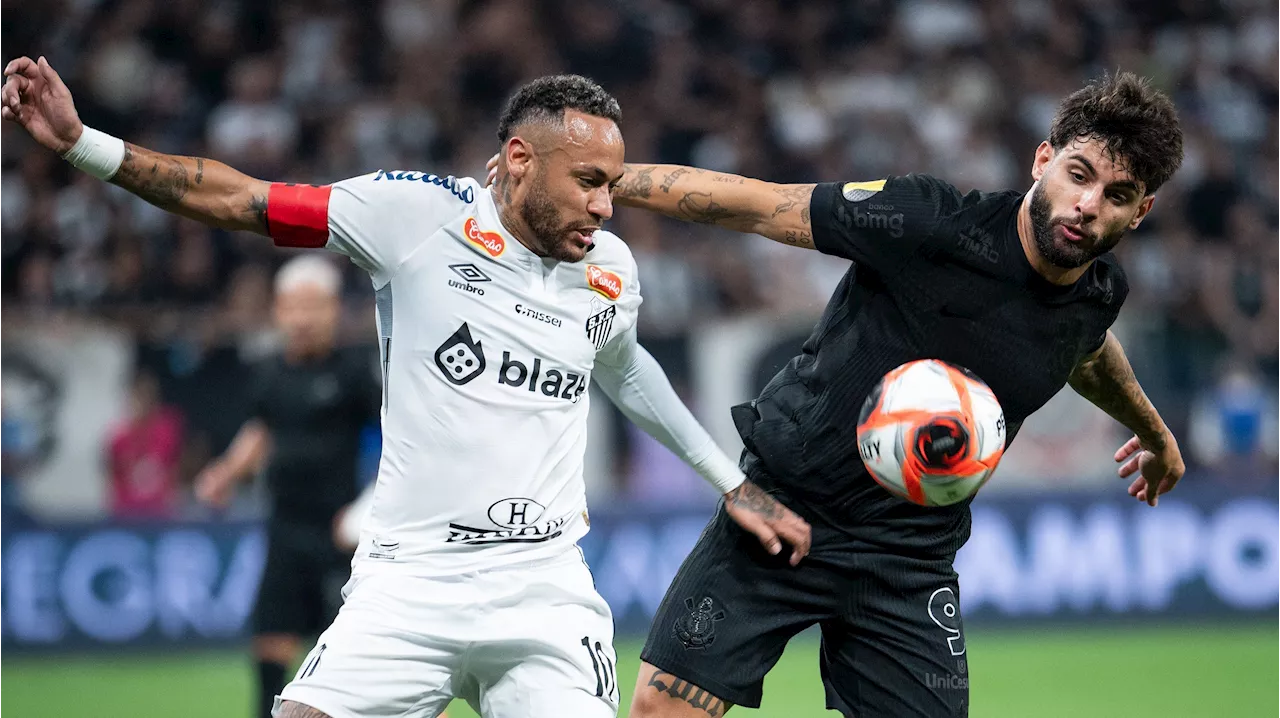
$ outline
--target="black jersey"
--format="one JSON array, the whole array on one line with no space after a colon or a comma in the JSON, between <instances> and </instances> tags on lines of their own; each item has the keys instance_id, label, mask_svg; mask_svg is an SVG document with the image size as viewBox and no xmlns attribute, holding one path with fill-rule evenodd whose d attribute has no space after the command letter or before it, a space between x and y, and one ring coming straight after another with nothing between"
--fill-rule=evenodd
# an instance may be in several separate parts
<instances>
[{"instance_id":1,"label":"black jersey","mask_svg":"<svg viewBox=\"0 0 1280 718\"><path fill-rule=\"evenodd\" d=\"M272 451L267 469L267 484L273 500L273 520L314 526L327 531L335 512L356 497L356 472L361 430L377 419L381 393L370 356L362 351L338 351L318 360L294 365L276 356L259 365L253 389L252 415L265 423L272 438Z\"/></svg>"},{"instance_id":2,"label":"black jersey","mask_svg":"<svg viewBox=\"0 0 1280 718\"><path fill-rule=\"evenodd\" d=\"M747 473L762 484L777 486L818 515L867 542L930 555L951 555L969 538L969 501L942 508L922 508L887 493L866 473L857 449L856 424L864 398L886 372L910 360L937 358L963 366L985 380L1002 404L1011 443L1024 420L1058 392L1079 360L1098 349L1127 294L1126 278L1111 254L1099 258L1073 286L1054 286L1036 273L1025 256L1015 227L1022 194L1014 191L960 194L953 186L929 176L909 175L875 182L818 184L812 195L811 210L815 243L820 251L854 260L800 352L771 380L756 400L733 408L734 420L747 448Z\"/></svg>"}]
</instances>

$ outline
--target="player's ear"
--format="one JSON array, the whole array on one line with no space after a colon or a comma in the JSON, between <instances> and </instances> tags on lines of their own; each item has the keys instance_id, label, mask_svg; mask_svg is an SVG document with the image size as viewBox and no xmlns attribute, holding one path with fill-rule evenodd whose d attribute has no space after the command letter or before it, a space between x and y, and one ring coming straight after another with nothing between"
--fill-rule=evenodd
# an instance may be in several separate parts
<instances>
[{"instance_id":1,"label":"player's ear","mask_svg":"<svg viewBox=\"0 0 1280 718\"><path fill-rule=\"evenodd\" d=\"M1046 139L1038 147L1035 153L1031 170L1033 181L1038 181L1042 178L1049 163L1053 159L1055 152L1051 144Z\"/></svg>"},{"instance_id":2,"label":"player's ear","mask_svg":"<svg viewBox=\"0 0 1280 718\"><path fill-rule=\"evenodd\" d=\"M528 141L518 136L513 136L508 141L504 149L507 171L509 175L518 180L524 177L529 171L534 158L533 148Z\"/></svg>"},{"instance_id":3,"label":"player's ear","mask_svg":"<svg viewBox=\"0 0 1280 718\"><path fill-rule=\"evenodd\" d=\"M1128 228L1130 230L1136 229L1141 223L1153 206L1155 197L1154 195L1150 195L1143 198L1139 206L1139 209L1135 217L1131 222Z\"/></svg>"}]
</instances>

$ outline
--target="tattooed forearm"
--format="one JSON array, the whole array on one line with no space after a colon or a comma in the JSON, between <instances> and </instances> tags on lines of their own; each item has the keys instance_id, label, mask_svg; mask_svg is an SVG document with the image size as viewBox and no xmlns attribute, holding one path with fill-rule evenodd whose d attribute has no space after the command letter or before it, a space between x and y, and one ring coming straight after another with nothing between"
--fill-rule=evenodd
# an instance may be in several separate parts
<instances>
[{"instance_id":1,"label":"tattooed forearm","mask_svg":"<svg viewBox=\"0 0 1280 718\"><path fill-rule=\"evenodd\" d=\"M737 508L744 509L759 514L766 519L777 519L783 515L783 508L776 499L752 482L748 480L743 482L740 486L726 494L726 502Z\"/></svg>"},{"instance_id":2,"label":"tattooed forearm","mask_svg":"<svg viewBox=\"0 0 1280 718\"><path fill-rule=\"evenodd\" d=\"M771 219L776 217L784 212L791 210L804 201L806 204L812 192L813 185L794 185L790 186L781 186L774 191L783 201L777 204L772 214ZM808 207L806 205L801 211L802 220L807 224Z\"/></svg>"},{"instance_id":3,"label":"tattooed forearm","mask_svg":"<svg viewBox=\"0 0 1280 718\"><path fill-rule=\"evenodd\" d=\"M667 174L659 188L665 193L669 193L671 188L679 177L689 173L689 168L680 167Z\"/></svg>"},{"instance_id":4,"label":"tattooed forearm","mask_svg":"<svg viewBox=\"0 0 1280 718\"><path fill-rule=\"evenodd\" d=\"M734 218L735 213L714 201L710 193L692 192L686 194L677 202L677 212L681 218L698 223L713 224Z\"/></svg>"},{"instance_id":5,"label":"tattooed forearm","mask_svg":"<svg viewBox=\"0 0 1280 718\"><path fill-rule=\"evenodd\" d=\"M265 234L269 229L267 215L268 197L264 194L259 195L255 195L251 197L244 218L245 223L260 227Z\"/></svg>"},{"instance_id":6,"label":"tattooed forearm","mask_svg":"<svg viewBox=\"0 0 1280 718\"><path fill-rule=\"evenodd\" d=\"M671 674L659 670L653 672L648 682L647 686L674 699L684 702L714 718L722 717L732 705L716 697L709 692Z\"/></svg>"},{"instance_id":7,"label":"tattooed forearm","mask_svg":"<svg viewBox=\"0 0 1280 718\"><path fill-rule=\"evenodd\" d=\"M174 209L187 193L190 188L187 169L183 162L184 158L158 154L126 143L124 157L121 165L111 182L164 209Z\"/></svg>"},{"instance_id":8,"label":"tattooed forearm","mask_svg":"<svg viewBox=\"0 0 1280 718\"><path fill-rule=\"evenodd\" d=\"M759 234L775 241L802 247L812 247L809 200L815 185L779 185L737 175L674 165L626 164L623 178L614 191L614 198L617 204L651 210L681 220L716 225L735 231ZM655 174L661 178L655 191Z\"/></svg>"},{"instance_id":9,"label":"tattooed forearm","mask_svg":"<svg viewBox=\"0 0 1280 718\"><path fill-rule=\"evenodd\" d=\"M1069 378L1069 383L1075 391L1132 431L1142 442L1144 447L1152 450L1162 448L1167 441L1168 429L1157 411L1143 391L1118 340L1108 331L1101 353L1095 357L1079 363Z\"/></svg>"},{"instance_id":10,"label":"tattooed forearm","mask_svg":"<svg viewBox=\"0 0 1280 718\"><path fill-rule=\"evenodd\" d=\"M615 190L615 197L626 198L649 198L653 185L652 173L656 167L650 166L637 169L629 165L624 166L625 174L623 179L617 186Z\"/></svg>"},{"instance_id":11,"label":"tattooed forearm","mask_svg":"<svg viewBox=\"0 0 1280 718\"><path fill-rule=\"evenodd\" d=\"M815 246L810 232L806 231L800 231L786 230L783 239L784 243L795 246L807 248L812 248Z\"/></svg>"},{"instance_id":12,"label":"tattooed forearm","mask_svg":"<svg viewBox=\"0 0 1280 718\"><path fill-rule=\"evenodd\" d=\"M269 184L247 176L222 163L204 158L168 155L127 143L122 164L110 181L162 209L217 227L267 234L266 207Z\"/></svg>"}]
</instances>

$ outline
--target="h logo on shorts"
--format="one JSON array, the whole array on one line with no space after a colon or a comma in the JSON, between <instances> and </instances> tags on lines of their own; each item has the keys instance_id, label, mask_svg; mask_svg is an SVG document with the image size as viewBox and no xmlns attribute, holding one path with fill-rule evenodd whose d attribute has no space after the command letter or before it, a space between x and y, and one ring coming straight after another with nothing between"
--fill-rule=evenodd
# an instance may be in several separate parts
<instances>
[{"instance_id":1,"label":"h logo on shorts","mask_svg":"<svg viewBox=\"0 0 1280 718\"><path fill-rule=\"evenodd\" d=\"M689 614L677 620L673 627L675 635L687 649L700 649L708 647L715 642L715 623L723 619L726 612L722 610L713 612L713 600L709 597L704 597L697 603L691 596L684 600Z\"/></svg>"}]
</instances>

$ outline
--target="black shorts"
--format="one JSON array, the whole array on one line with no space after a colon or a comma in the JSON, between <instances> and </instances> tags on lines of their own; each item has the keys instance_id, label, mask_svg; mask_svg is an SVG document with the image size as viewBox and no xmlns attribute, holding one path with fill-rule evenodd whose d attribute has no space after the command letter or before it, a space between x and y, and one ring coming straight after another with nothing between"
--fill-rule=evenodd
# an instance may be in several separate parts
<instances>
[{"instance_id":1,"label":"black shorts","mask_svg":"<svg viewBox=\"0 0 1280 718\"><path fill-rule=\"evenodd\" d=\"M341 590L349 575L351 557L342 553L333 545L328 527L299 526L271 521L268 527L268 551L253 616L253 634L281 633L302 636L315 635L328 626L336 616L342 602Z\"/></svg>"},{"instance_id":2,"label":"black shorts","mask_svg":"<svg viewBox=\"0 0 1280 718\"><path fill-rule=\"evenodd\" d=\"M821 675L829 708L860 718L920 716L968 716L968 674L956 576L951 560L894 555L851 544L848 536L815 521L812 551L797 567L789 566L785 549L779 558L766 553L755 537L737 526L721 507L712 519L670 586L654 620L641 659L734 704L759 708L764 676L778 661L788 640L815 623L821 627Z\"/></svg>"}]
</instances>

